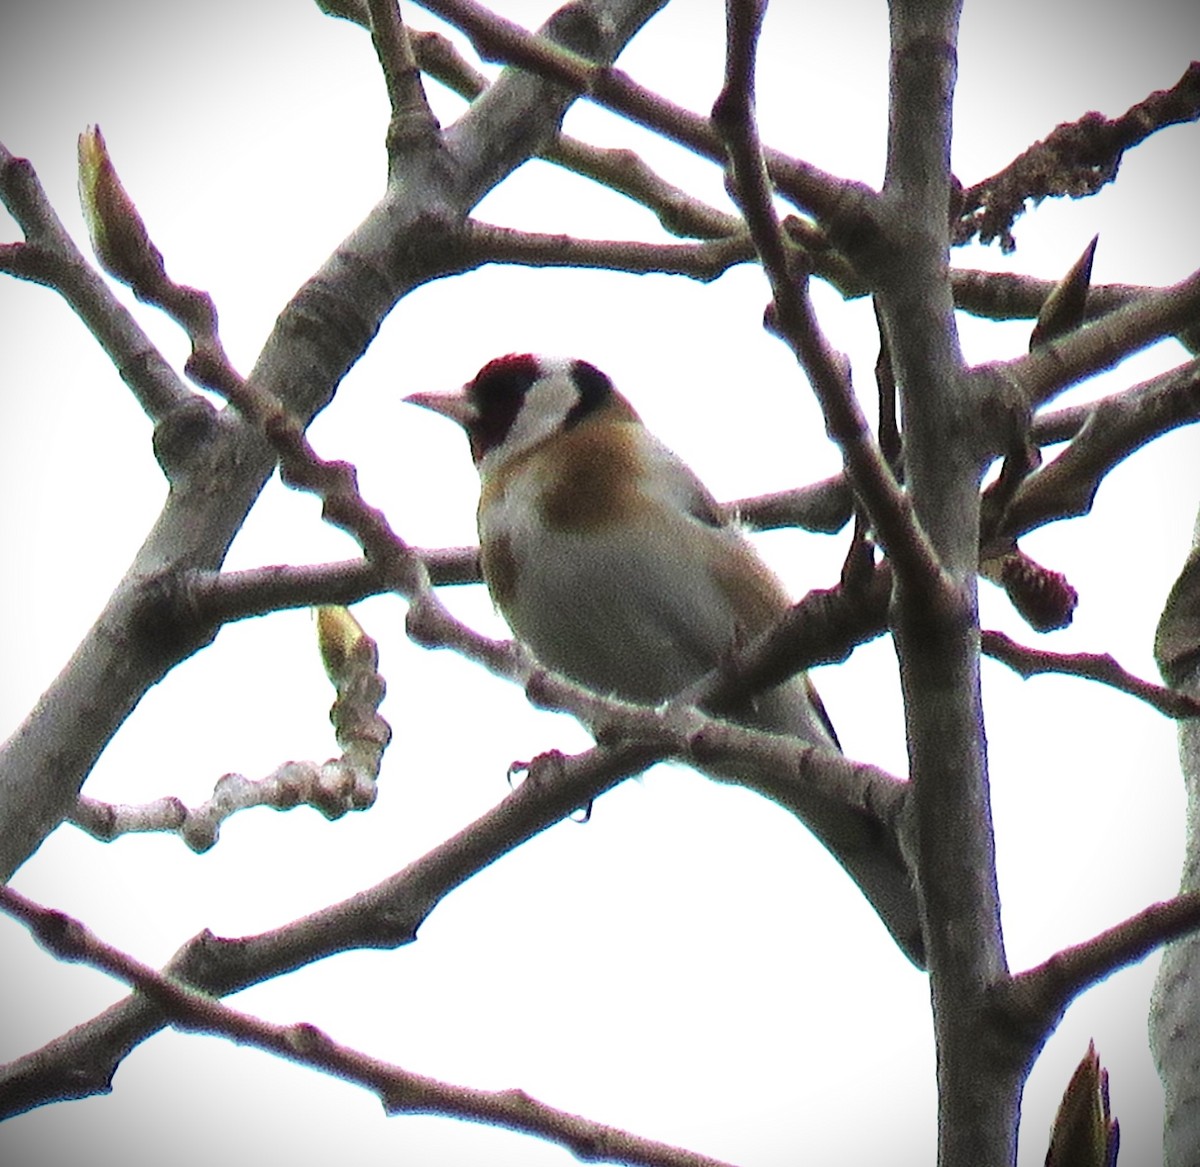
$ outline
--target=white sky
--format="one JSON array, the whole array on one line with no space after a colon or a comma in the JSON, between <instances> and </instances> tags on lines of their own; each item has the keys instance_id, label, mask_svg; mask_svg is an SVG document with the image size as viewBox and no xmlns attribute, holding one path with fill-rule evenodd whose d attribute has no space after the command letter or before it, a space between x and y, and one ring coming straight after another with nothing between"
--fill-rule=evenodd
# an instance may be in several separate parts
<instances>
[{"instance_id":1,"label":"white sky","mask_svg":"<svg viewBox=\"0 0 1200 1167\"><path fill-rule=\"evenodd\" d=\"M932 1163L936 1130L927 983L896 951L852 886L791 817L746 792L722 788L680 767L661 767L600 800L590 825L560 824L446 898L407 949L342 955L236 997L233 1004L280 1022L309 1020L338 1040L427 1075L484 1088L519 1086L557 1106L736 1162L766 1167L786 1161ZM367 35L302 3L166 5L129 1L102 5L21 4L0 16L0 141L32 159L68 227L84 241L74 188L75 135L96 121L175 278L213 293L231 357L246 371L284 303L381 192L386 101ZM460 434L399 400L411 390L457 385L499 352L531 350L583 356L609 371L653 428L725 498L784 488L838 468L807 387L782 347L759 329L766 284L747 267L706 288L680 279L491 268L420 289L396 310L311 432L320 454L355 461L364 493L410 542L445 546L473 541L475 477ZM141 959L159 964L201 927L231 937L267 929L376 883L500 800L510 760L588 742L569 719L529 711L520 693L454 657L407 644L400 601L379 597L357 611L380 646L394 736L373 810L329 825L311 811L237 816L203 858L172 838L127 838L107 847L63 827L13 880L21 892L73 914ZM52 292L0 281L0 386L7 668L0 691L0 731L15 727L76 646L148 531L164 496L145 418L84 329ZM984 672L1004 920L1011 965L1021 969L1175 891L1182 851L1182 798L1172 725L1130 699L1071 679L1021 680L989 661ZM142 1045L118 1070L113 1096L42 1109L0 1126L0 1159L53 1165L110 1144L127 1164L255 1163L264 1152L292 1162L566 1164L567 1152L506 1133L432 1118L387 1118L366 1092L220 1041L166 1033ZM995 171L1055 125L1095 108L1111 116L1176 79L1200 48L1200 13L1191 3L1037 5L967 5L960 49L955 170L966 185ZM174 794L195 805L226 770L261 777L286 760L336 753L325 714L331 700L307 613L295 612L233 626L149 694L98 763L86 793L128 803ZM1039 531L1025 546L1081 591L1075 626L1044 640L1053 649L1112 651L1127 668L1153 679L1153 624L1192 537L1200 437L1193 428L1164 438L1110 475L1089 518ZM884 4L789 5L778 0L768 19L759 87L763 138L829 170L877 183L883 169L887 48ZM1173 283L1195 268L1197 127L1173 128L1127 155L1117 185L1085 202L1048 204L1018 222L1018 254L959 252L956 263L1060 276L1098 230L1095 282ZM1110 1070L1126 1163L1157 1158L1162 1102L1144 1036L1153 959L1091 990L1067 1015L1027 1086L1021 1164L1041 1164L1053 1109L1090 1036ZM51 961L16 924L0 918L4 976L0 1060L35 1048L124 994L100 973ZM543 164L528 165L479 207L484 220L598 237L661 238L648 213ZM702 112L720 86L723 13L713 0L674 0L621 59L633 77ZM816 677L848 754L905 772L894 654L883 639ZM231 551L227 567L346 558L354 545L320 523L317 504L271 483ZM568 116L567 131L603 144L633 145L673 180L720 202L715 169L583 104ZM781 531L759 541L796 595L834 581L847 540ZM869 305L817 296L828 335L849 353L868 408L875 350ZM1023 352L1029 327L960 321L971 362ZM1172 343L1127 363L1085 392L1115 392L1183 359ZM983 585L984 624L1035 640L995 590ZM482 588L448 595L455 612L500 635ZM186 350L174 327L138 305L138 319L179 366ZM534 26L554 5L508 0L503 12ZM432 86L444 124L462 104ZM406 5L416 28L436 22Z\"/></svg>"}]
</instances>

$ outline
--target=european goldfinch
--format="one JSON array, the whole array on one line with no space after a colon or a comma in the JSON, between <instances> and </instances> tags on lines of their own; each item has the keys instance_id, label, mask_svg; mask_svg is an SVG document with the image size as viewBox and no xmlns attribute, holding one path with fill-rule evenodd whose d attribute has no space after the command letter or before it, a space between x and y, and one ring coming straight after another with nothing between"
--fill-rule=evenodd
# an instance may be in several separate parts
<instances>
[{"instance_id":1,"label":"european goldfinch","mask_svg":"<svg viewBox=\"0 0 1200 1167\"><path fill-rule=\"evenodd\" d=\"M416 393L405 399L453 419L465 429L482 485L477 515L483 576L495 603L518 638L546 665L598 692L640 702L661 703L716 667L731 649L769 628L791 604L782 586L692 471L645 428L637 414L604 373L585 361L516 354L493 359L458 393ZM836 846L846 820L814 797L804 822L826 843L864 891L905 953L920 965L923 950L916 898L905 863L889 849ZM808 676L800 674L722 715L751 727L800 737L822 748L838 749L834 731Z\"/></svg>"}]
</instances>

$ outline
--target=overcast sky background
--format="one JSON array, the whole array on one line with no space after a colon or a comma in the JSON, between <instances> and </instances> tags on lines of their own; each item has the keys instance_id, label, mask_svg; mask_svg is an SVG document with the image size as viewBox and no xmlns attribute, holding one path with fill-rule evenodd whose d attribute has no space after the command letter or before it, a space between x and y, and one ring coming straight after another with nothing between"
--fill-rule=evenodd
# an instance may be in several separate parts
<instances>
[{"instance_id":1,"label":"overcast sky background","mask_svg":"<svg viewBox=\"0 0 1200 1167\"><path fill-rule=\"evenodd\" d=\"M934 1067L926 979L904 961L849 882L787 813L673 765L604 796L588 825L560 824L446 898L405 950L344 954L237 996L230 1003L278 1022L312 1021L338 1040L422 1073L481 1088L521 1087L552 1104L738 1163L931 1164L935 1145ZM75 193L75 136L97 122L174 278L212 293L233 362L246 372L284 304L381 194L387 103L367 34L298 0L163 6L142 0L84 6L55 1L8 6L0 20L0 141L31 159L76 240L85 241ZM585 357L609 372L656 432L727 499L817 480L839 468L807 386L782 346L759 328L766 282L747 266L706 287L677 278L491 268L422 288L399 306L310 433L320 454L355 461L364 494L410 542L431 546L473 542L476 480L462 437L442 420L400 404L406 392L459 385L492 355L526 349ZM160 964L202 927L224 936L253 935L376 883L503 798L509 761L589 742L571 720L529 710L521 693L449 654L418 650L404 639L402 602L384 596L355 609L380 646L394 736L374 809L329 825L311 810L234 817L213 852L196 858L176 838L136 837L103 846L64 826L13 880L22 893L71 913L143 961ZM87 630L153 522L165 494L146 419L92 339L53 292L0 280L0 473L3 491L5 654L0 733L17 725ZM1177 890L1184 806L1172 725L1135 701L1077 680L1019 678L987 661L984 676L1004 920L1011 966L1025 968ZM215 1039L163 1033L138 1048L117 1071L112 1096L46 1108L0 1126L0 1159L30 1165L119 1155L125 1164L251 1164L266 1154L293 1162L567 1164L567 1152L504 1132L432 1118L388 1118L364 1091ZM1177 78L1200 49L1200 10L1187 0L1135 4L967 4L960 47L954 168L965 185L993 173L1055 125L1095 108L1112 117ZM227 770L262 777L288 758L323 759L337 752L325 714L332 699L305 611L234 625L148 695L100 760L85 790L94 797L136 803L173 793L194 806ZM1194 427L1161 439L1110 475L1089 518L1040 530L1024 546L1081 591L1075 626L1043 640L1054 649L1104 651L1151 679L1153 625L1190 544L1199 493L1200 437ZM763 139L833 172L879 184L885 155L886 6L857 0L836 6L777 2L768 15L758 89ZM1099 230L1094 282L1172 283L1195 269L1200 251L1193 207L1200 128L1172 128L1127 155L1118 182L1093 200L1048 204L1019 221L1017 255L965 248L955 263L1059 277ZM1090 1037L1110 1069L1126 1164L1153 1163L1160 1148L1161 1095L1145 1041L1153 958L1091 990L1068 1014L1028 1082L1020 1163L1041 1164L1053 1110ZM0 920L0 1060L34 1049L124 995L101 973L56 963L5 917ZM662 239L650 214L573 176L534 162L479 206L484 221L598 237ZM721 84L723 9L713 0L674 0L620 60L633 77L694 110L707 111ZM815 676L848 754L905 773L902 719L892 646L883 638ZM270 483L230 553L228 568L345 559L358 548L320 522L317 502ZM580 102L565 128L598 144L634 146L670 179L723 206L716 168ZM778 531L757 540L796 596L834 582L848 539ZM870 411L876 341L868 303L843 304L818 286L817 306ZM1029 326L959 320L968 361L1010 358L1025 350ZM1167 342L1063 400L1114 392L1182 361L1182 348ZM447 594L455 611L495 635L504 629L478 586ZM983 584L984 624L1035 641L1000 594ZM138 305L138 319L180 368L187 349L174 326ZM508 0L502 12L534 27L555 5ZM463 103L429 86L444 125ZM405 4L414 27L438 23Z\"/></svg>"}]
</instances>

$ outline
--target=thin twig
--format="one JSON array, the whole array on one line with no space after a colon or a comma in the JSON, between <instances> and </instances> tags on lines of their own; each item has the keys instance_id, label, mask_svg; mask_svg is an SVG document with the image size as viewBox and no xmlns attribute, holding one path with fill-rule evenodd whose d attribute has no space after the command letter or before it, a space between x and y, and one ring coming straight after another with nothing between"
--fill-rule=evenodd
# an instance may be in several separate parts
<instances>
[{"instance_id":1,"label":"thin twig","mask_svg":"<svg viewBox=\"0 0 1200 1167\"><path fill-rule=\"evenodd\" d=\"M560 133L541 156L547 161L598 182L644 206L655 214L663 228L673 235L706 239L719 239L737 232L741 225L737 217L712 207L666 180L649 166L634 150L600 147ZM488 78L467 62L450 40L438 33L410 30L410 39L422 70L468 100L476 98L488 85Z\"/></svg>"},{"instance_id":2,"label":"thin twig","mask_svg":"<svg viewBox=\"0 0 1200 1167\"><path fill-rule=\"evenodd\" d=\"M5 271L52 288L64 298L101 345L147 415L157 421L193 399L191 391L116 297L108 284L79 251L54 210L29 160L14 156L0 144L0 198L25 235L25 243L7 245Z\"/></svg>"},{"instance_id":3,"label":"thin twig","mask_svg":"<svg viewBox=\"0 0 1200 1167\"><path fill-rule=\"evenodd\" d=\"M387 149L390 177L395 181L401 175L405 162L417 148L437 145L440 126L428 102L413 45L396 0L367 0L372 40L384 75L391 111L387 137Z\"/></svg>"},{"instance_id":4,"label":"thin twig","mask_svg":"<svg viewBox=\"0 0 1200 1167\"><path fill-rule=\"evenodd\" d=\"M1078 653L1067 654L1035 649L1018 643L1002 632L983 629L981 648L984 653L1003 663L1025 678L1040 674L1053 673L1075 676L1096 681L1138 698L1170 718L1181 719L1200 716L1200 700L1178 691L1139 678L1123 669L1110 654Z\"/></svg>"},{"instance_id":5,"label":"thin twig","mask_svg":"<svg viewBox=\"0 0 1200 1167\"><path fill-rule=\"evenodd\" d=\"M766 530L784 527L793 527L820 533L833 533L841 530L851 519L853 512L853 498L843 475L839 474L803 487L734 500L724 505L727 510L737 516L740 522L755 530Z\"/></svg>"},{"instance_id":6,"label":"thin twig","mask_svg":"<svg viewBox=\"0 0 1200 1167\"><path fill-rule=\"evenodd\" d=\"M496 15L473 0L421 0L422 6L466 33L482 58L514 64L567 87L590 100L691 149L699 155L724 164L726 147L707 119L675 104L633 81L620 70L595 63ZM853 222L853 207L869 202L874 192L861 183L848 182L801 161L769 149L766 159L778 188L802 210L828 218L839 216L847 227Z\"/></svg>"},{"instance_id":7,"label":"thin twig","mask_svg":"<svg viewBox=\"0 0 1200 1167\"><path fill-rule=\"evenodd\" d=\"M464 238L464 268L490 263L502 263L543 267L567 266L582 268L598 268L635 273L661 273L689 276L704 282L714 280L735 265L751 261L756 254L748 234L741 234L699 243L683 244L654 244L635 241L588 240L566 235L547 235L480 223L473 220Z\"/></svg>"},{"instance_id":8,"label":"thin twig","mask_svg":"<svg viewBox=\"0 0 1200 1167\"><path fill-rule=\"evenodd\" d=\"M956 307L977 316L995 320L1035 319L1057 282L1028 275L960 268L951 268L950 276ZM1085 309L1085 319L1094 319L1128 303L1138 301L1154 293L1156 289L1139 285L1114 284L1094 286L1089 289Z\"/></svg>"},{"instance_id":9,"label":"thin twig","mask_svg":"<svg viewBox=\"0 0 1200 1167\"><path fill-rule=\"evenodd\" d=\"M386 573L366 558L332 563L299 566L281 565L226 572L197 572L188 576L181 591L180 602L186 609L186 616L203 624L221 624L287 609L332 604L349 605L390 590ZM423 561L433 586L481 583L477 547L435 549L413 549L413 554Z\"/></svg>"},{"instance_id":10,"label":"thin twig","mask_svg":"<svg viewBox=\"0 0 1200 1167\"><path fill-rule=\"evenodd\" d=\"M846 359L829 347L818 327L804 283L791 273L753 115L753 59L761 11L753 0L730 0L728 7L728 43L725 85L713 109L713 119L728 148L735 196L743 212L772 289L775 326L807 372L826 419L827 429L842 451L848 477L875 524L879 541L900 572L932 598L949 586L932 546L917 522L909 500L889 468L852 391Z\"/></svg>"}]
</instances>

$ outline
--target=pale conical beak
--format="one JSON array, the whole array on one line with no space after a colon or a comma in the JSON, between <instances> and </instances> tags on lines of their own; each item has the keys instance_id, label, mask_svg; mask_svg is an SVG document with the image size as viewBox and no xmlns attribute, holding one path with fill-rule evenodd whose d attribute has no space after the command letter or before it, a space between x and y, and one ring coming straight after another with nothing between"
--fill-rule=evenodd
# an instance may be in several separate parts
<instances>
[{"instance_id":1,"label":"pale conical beak","mask_svg":"<svg viewBox=\"0 0 1200 1167\"><path fill-rule=\"evenodd\" d=\"M419 392L406 396L403 400L438 413L456 422L466 430L477 418L477 410L462 390L447 392Z\"/></svg>"}]
</instances>

